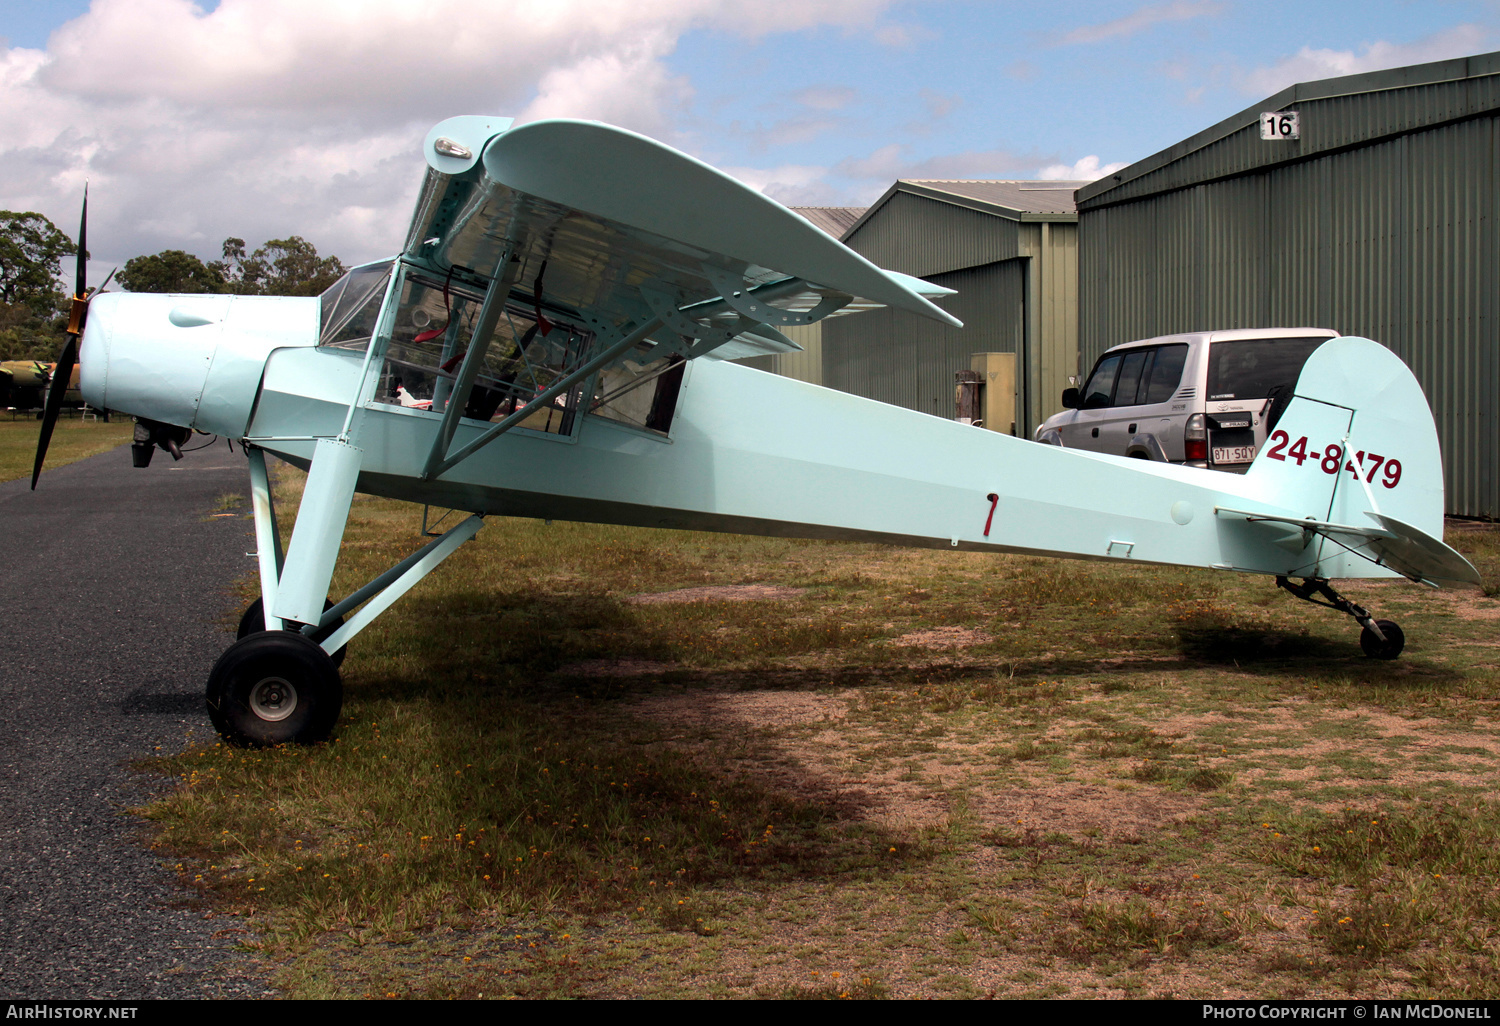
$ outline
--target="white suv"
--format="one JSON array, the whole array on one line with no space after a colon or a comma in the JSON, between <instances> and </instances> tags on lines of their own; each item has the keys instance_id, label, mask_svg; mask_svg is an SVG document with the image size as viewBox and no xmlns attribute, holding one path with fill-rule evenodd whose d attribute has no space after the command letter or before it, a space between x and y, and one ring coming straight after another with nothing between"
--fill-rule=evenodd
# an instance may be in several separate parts
<instances>
[{"instance_id":1,"label":"white suv","mask_svg":"<svg viewBox=\"0 0 1500 1026\"><path fill-rule=\"evenodd\" d=\"M1312 328L1270 328L1178 334L1127 343L1110 349L1099 359L1082 390L1070 387L1061 396L1065 410L1045 421L1034 434L1037 441L1078 449L1241 472L1247 469L1289 401L1302 367L1311 352L1338 332Z\"/></svg>"}]
</instances>

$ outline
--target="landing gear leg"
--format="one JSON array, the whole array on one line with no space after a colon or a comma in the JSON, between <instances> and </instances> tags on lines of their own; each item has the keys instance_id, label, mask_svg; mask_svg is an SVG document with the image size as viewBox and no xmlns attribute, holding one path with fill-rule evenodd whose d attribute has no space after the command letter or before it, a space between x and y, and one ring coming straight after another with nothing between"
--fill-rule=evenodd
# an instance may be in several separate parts
<instances>
[{"instance_id":1,"label":"landing gear leg","mask_svg":"<svg viewBox=\"0 0 1500 1026\"><path fill-rule=\"evenodd\" d=\"M1333 590L1325 578L1305 578L1300 584L1294 585L1287 576L1277 576L1277 585L1301 600L1328 607L1352 616L1363 628L1360 640L1361 648L1368 657L1394 660L1404 648L1404 634L1398 624L1389 620L1376 620L1362 607L1346 599Z\"/></svg>"},{"instance_id":2,"label":"landing gear leg","mask_svg":"<svg viewBox=\"0 0 1500 1026\"><path fill-rule=\"evenodd\" d=\"M257 598L247 608L241 618L237 633L237 639L242 639L252 634L265 630L265 619L263 599ZM306 630L304 625L287 620L285 629L307 634L314 641L320 644L345 623L343 617L339 617L311 631ZM348 650L345 646L330 654L336 666L342 666ZM333 608L334 604L331 599L327 599L324 606L325 612Z\"/></svg>"},{"instance_id":3,"label":"landing gear leg","mask_svg":"<svg viewBox=\"0 0 1500 1026\"><path fill-rule=\"evenodd\" d=\"M315 604L306 596L315 584L324 595L333 570L357 477L359 449L321 438L289 550L284 557L279 546L263 452L249 447L263 598L254 602L241 619L238 641L223 654L209 677L207 702L211 721L226 741L251 746L318 742L329 738L342 706L342 687L338 669L348 642L480 529L483 517L473 514L336 604L324 597Z\"/></svg>"}]
</instances>

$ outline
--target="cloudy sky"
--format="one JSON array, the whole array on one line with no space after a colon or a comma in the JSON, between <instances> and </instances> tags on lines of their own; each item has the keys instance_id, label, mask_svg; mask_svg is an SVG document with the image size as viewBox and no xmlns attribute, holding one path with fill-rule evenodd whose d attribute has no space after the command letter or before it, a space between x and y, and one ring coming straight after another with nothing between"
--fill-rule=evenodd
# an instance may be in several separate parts
<instances>
[{"instance_id":1,"label":"cloudy sky","mask_svg":"<svg viewBox=\"0 0 1500 1026\"><path fill-rule=\"evenodd\" d=\"M93 277L132 256L177 247L214 259L226 235L261 242L298 233L350 263L386 255L399 247L423 167L418 148L427 127L457 113L593 118L629 127L680 147L790 204L865 204L899 178L1091 178L1160 150L1296 82L1500 50L1500 0L1341 0L1311 4L1263 0L1104 0L1048 4L971 0L351 0L0 0L0 209L41 211L72 234L84 179L90 181Z\"/></svg>"}]
</instances>

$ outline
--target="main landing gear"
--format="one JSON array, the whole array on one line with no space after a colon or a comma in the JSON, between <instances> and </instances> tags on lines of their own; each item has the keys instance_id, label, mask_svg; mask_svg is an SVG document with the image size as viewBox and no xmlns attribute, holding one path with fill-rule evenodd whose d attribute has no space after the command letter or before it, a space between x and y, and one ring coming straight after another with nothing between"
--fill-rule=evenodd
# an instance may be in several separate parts
<instances>
[{"instance_id":1,"label":"main landing gear","mask_svg":"<svg viewBox=\"0 0 1500 1026\"><path fill-rule=\"evenodd\" d=\"M328 739L343 703L340 669L348 649L344 646L330 656L320 645L344 623L342 616L305 635L296 624L281 630L266 632L262 599L257 599L247 608L240 621L236 643L221 656L210 675L207 690L207 704L211 721L222 736L235 744L263 747L286 743L314 743ZM325 611L335 603L325 600Z\"/></svg>"},{"instance_id":2,"label":"main landing gear","mask_svg":"<svg viewBox=\"0 0 1500 1026\"><path fill-rule=\"evenodd\" d=\"M207 706L213 725L230 743L261 747L290 743L311 744L329 739L342 707L342 684L339 671L346 644L480 529L484 518L476 513L432 540L337 603L324 599L319 617L316 596L328 592L358 475L360 450L337 439L320 438L316 447L290 547L281 546L263 450L252 444L244 444L250 467L262 595L283 614L273 621L290 629L265 630L265 599L255 601L240 620L239 639L218 659L207 684ZM320 625L305 634L306 622L316 618Z\"/></svg>"},{"instance_id":3,"label":"main landing gear","mask_svg":"<svg viewBox=\"0 0 1500 1026\"><path fill-rule=\"evenodd\" d=\"M287 743L311 743L327 739L338 717L342 703L342 687L338 666L316 641L296 631L258 631L238 640L219 658L210 675L207 688L207 707L212 724L223 737L235 744L264 747Z\"/></svg>"},{"instance_id":4,"label":"main landing gear","mask_svg":"<svg viewBox=\"0 0 1500 1026\"><path fill-rule=\"evenodd\" d=\"M1404 648L1404 634L1398 624L1389 620L1376 620L1362 607L1346 599L1333 590L1326 579L1307 578L1297 585L1292 584L1288 577L1277 576L1277 585L1301 600L1328 607L1352 616L1363 628L1360 639L1361 648L1368 657L1383 659L1396 659Z\"/></svg>"}]
</instances>

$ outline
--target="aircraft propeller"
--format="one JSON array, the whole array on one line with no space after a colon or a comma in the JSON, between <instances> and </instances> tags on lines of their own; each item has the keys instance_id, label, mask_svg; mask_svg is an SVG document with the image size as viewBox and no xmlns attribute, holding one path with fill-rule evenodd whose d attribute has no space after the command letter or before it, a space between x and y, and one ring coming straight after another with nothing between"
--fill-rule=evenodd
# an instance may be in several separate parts
<instances>
[{"instance_id":1,"label":"aircraft propeller","mask_svg":"<svg viewBox=\"0 0 1500 1026\"><path fill-rule=\"evenodd\" d=\"M66 341L55 368L49 385L30 488L35 490L46 454L77 359L79 339L82 333L87 312L89 294L86 285L87 250L86 245L87 210L87 185L84 195L78 240L74 295L72 301Z\"/></svg>"}]
</instances>

